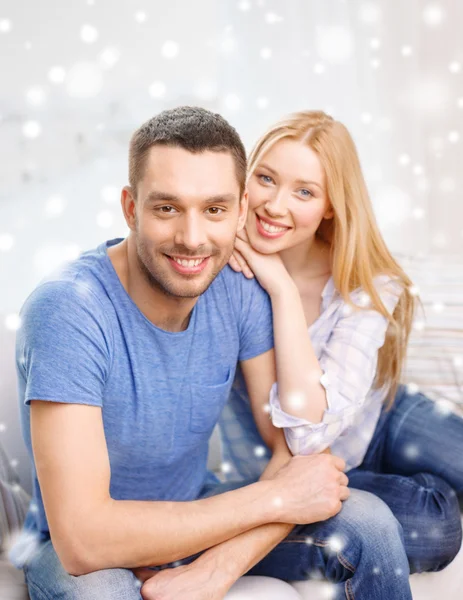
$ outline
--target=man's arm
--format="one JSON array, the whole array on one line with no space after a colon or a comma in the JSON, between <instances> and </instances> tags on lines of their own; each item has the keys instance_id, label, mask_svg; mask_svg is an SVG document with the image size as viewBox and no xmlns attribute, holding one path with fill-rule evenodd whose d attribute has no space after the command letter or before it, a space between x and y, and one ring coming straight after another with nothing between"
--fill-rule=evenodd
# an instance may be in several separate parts
<instances>
[{"instance_id":1,"label":"man's arm","mask_svg":"<svg viewBox=\"0 0 463 600\"><path fill-rule=\"evenodd\" d=\"M103 425L101 407L32 400L31 405L31 435L36 468L54 547L65 569L73 575L80 575L101 569L119 567L131 568L140 566L164 564L196 553L268 522L311 522L314 516L306 507L305 497L310 493L311 482L302 461L272 480L259 482L249 486L217 496L191 502L168 502L115 500L110 497L110 466ZM277 494L285 499L282 507L273 501Z\"/></svg>"}]
</instances>

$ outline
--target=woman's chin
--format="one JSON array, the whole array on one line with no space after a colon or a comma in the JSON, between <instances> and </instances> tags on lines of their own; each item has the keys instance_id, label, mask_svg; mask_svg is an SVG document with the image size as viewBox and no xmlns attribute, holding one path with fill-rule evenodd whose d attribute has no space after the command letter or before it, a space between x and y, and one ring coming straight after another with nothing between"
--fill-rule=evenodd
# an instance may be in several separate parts
<instances>
[{"instance_id":1,"label":"woman's chin","mask_svg":"<svg viewBox=\"0 0 463 600\"><path fill-rule=\"evenodd\" d=\"M280 240L266 240L262 239L262 237L255 233L251 235L248 234L250 243L253 248L260 253L266 255L273 254L279 252L284 249L279 241Z\"/></svg>"}]
</instances>

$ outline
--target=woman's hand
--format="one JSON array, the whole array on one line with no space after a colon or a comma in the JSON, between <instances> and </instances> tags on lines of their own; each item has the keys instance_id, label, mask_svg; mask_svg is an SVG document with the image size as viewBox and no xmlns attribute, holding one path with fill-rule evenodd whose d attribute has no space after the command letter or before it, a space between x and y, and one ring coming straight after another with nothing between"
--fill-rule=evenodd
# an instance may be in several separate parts
<instances>
[{"instance_id":1,"label":"woman's hand","mask_svg":"<svg viewBox=\"0 0 463 600\"><path fill-rule=\"evenodd\" d=\"M249 242L249 239L245 230L239 232L235 241L235 250L229 262L230 266L236 271L242 271L245 276L249 278L256 277L261 285L267 292L270 296L278 294L287 287L292 285L292 280L278 254L265 255L260 253L253 249Z\"/></svg>"}]
</instances>

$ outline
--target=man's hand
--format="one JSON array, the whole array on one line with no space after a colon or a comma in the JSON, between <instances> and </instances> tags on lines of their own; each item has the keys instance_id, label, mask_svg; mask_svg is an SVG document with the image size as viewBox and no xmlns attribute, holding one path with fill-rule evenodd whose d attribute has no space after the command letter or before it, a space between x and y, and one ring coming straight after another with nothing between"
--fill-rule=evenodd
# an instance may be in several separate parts
<instances>
[{"instance_id":1,"label":"man's hand","mask_svg":"<svg viewBox=\"0 0 463 600\"><path fill-rule=\"evenodd\" d=\"M325 520L337 514L341 509L343 500L349 497L348 478L343 472L346 465L344 460L331 454L324 453L310 456L295 456L285 465L277 471L271 479L274 486L269 501L279 508L279 522L295 524L307 524Z\"/></svg>"}]
</instances>

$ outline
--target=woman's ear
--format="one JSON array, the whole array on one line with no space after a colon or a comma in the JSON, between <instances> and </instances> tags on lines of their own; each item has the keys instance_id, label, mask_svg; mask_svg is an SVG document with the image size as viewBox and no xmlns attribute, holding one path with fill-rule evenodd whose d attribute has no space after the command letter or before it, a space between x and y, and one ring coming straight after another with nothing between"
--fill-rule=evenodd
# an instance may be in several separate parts
<instances>
[{"instance_id":1,"label":"woman's ear","mask_svg":"<svg viewBox=\"0 0 463 600\"><path fill-rule=\"evenodd\" d=\"M329 220L333 218L334 216L334 210L331 204L330 205L325 213L323 217L324 219Z\"/></svg>"}]
</instances>

